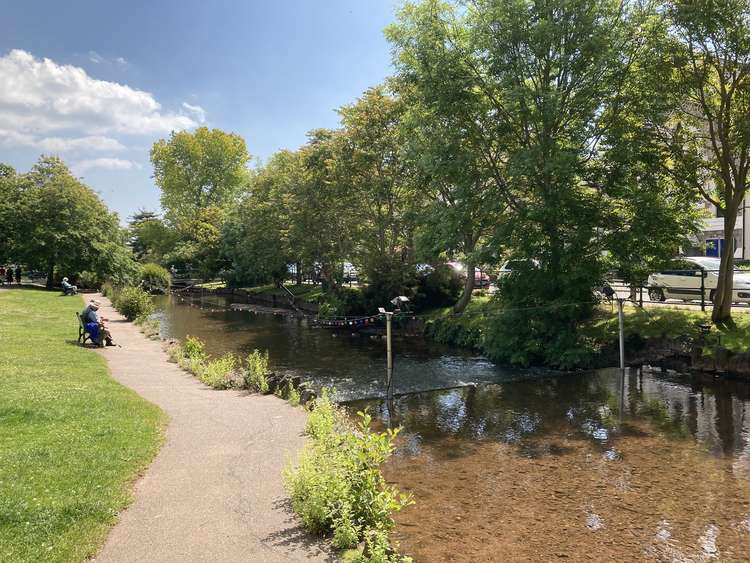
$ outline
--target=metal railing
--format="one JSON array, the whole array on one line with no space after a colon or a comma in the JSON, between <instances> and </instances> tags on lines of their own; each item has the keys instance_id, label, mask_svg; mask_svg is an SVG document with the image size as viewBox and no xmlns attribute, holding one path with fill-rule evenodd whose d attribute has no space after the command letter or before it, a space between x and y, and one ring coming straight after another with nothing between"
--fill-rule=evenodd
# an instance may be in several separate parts
<instances>
[{"instance_id":1,"label":"metal railing","mask_svg":"<svg viewBox=\"0 0 750 563\"><path fill-rule=\"evenodd\" d=\"M714 293L719 270L661 270L650 275L649 279L634 283L628 282L621 278L613 277L608 280L609 285L619 294L627 293L630 300L636 302L642 307L645 302L651 304L661 304L673 306L695 306L699 301L702 312L713 304ZM750 307L750 283L741 285L735 283L732 288L733 296L733 306ZM741 270L735 270L735 275L744 272ZM710 275L713 282L706 283ZM671 275L682 279L670 279ZM678 300L669 304L667 300ZM690 284L691 279L695 282Z\"/></svg>"}]
</instances>

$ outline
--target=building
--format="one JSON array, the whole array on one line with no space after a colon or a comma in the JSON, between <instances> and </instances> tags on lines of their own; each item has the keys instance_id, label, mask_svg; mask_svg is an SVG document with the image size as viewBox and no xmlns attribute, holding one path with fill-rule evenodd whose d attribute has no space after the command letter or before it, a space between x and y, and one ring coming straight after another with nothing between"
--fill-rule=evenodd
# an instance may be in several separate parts
<instances>
[{"instance_id":1,"label":"building","mask_svg":"<svg viewBox=\"0 0 750 563\"><path fill-rule=\"evenodd\" d=\"M724 236L724 220L722 215L713 204L703 201L700 206L708 211L709 215L704 221L703 231L694 242L694 246L689 249L687 255L702 255L720 257L723 249L727 243ZM732 244L734 245L734 259L750 260L750 212L750 197L741 206L736 222Z\"/></svg>"}]
</instances>

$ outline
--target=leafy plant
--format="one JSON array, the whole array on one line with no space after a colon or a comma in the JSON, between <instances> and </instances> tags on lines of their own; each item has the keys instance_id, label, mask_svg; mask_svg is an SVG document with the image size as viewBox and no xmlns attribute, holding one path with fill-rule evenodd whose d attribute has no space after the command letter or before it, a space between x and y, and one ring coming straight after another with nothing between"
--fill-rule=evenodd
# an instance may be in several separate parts
<instances>
[{"instance_id":1,"label":"leafy plant","mask_svg":"<svg viewBox=\"0 0 750 563\"><path fill-rule=\"evenodd\" d=\"M116 309L130 321L142 316L147 316L153 312L154 307L150 294L138 287L127 286L113 296L112 302Z\"/></svg>"},{"instance_id":2,"label":"leafy plant","mask_svg":"<svg viewBox=\"0 0 750 563\"><path fill-rule=\"evenodd\" d=\"M103 283L103 279L101 275L95 272L89 271L81 271L77 278L77 285L79 288L90 289L97 289L101 287Z\"/></svg>"},{"instance_id":3,"label":"leafy plant","mask_svg":"<svg viewBox=\"0 0 750 563\"><path fill-rule=\"evenodd\" d=\"M379 468L392 453L398 430L376 432L371 429L371 417L368 413L358 412L359 421L355 429L351 429L327 393L323 393L315 402L306 428L312 440L303 451L298 466L285 470L285 482L295 511L301 518L305 527L313 533L331 534L333 544L340 549L352 548L364 539L366 546L361 561L406 561L393 553L387 535L394 525L392 514L413 502L410 496L401 494L395 487L388 486Z\"/></svg>"},{"instance_id":4,"label":"leafy plant","mask_svg":"<svg viewBox=\"0 0 750 563\"><path fill-rule=\"evenodd\" d=\"M201 368L197 374L200 380L207 385L215 389L227 389L233 387L233 376L237 367L237 357L230 353L227 353L219 358L207 361L200 364Z\"/></svg>"},{"instance_id":5,"label":"leafy plant","mask_svg":"<svg viewBox=\"0 0 750 563\"><path fill-rule=\"evenodd\" d=\"M141 277L143 287L149 291L164 292L171 286L171 274L166 268L154 263L147 263L142 266L140 272L140 279Z\"/></svg>"},{"instance_id":6,"label":"leafy plant","mask_svg":"<svg viewBox=\"0 0 750 563\"><path fill-rule=\"evenodd\" d=\"M254 349L248 356L246 362L247 365L244 374L245 386L264 394L269 392L268 376L270 372L268 368L269 364L269 358L268 351L261 353L258 349Z\"/></svg>"}]
</instances>

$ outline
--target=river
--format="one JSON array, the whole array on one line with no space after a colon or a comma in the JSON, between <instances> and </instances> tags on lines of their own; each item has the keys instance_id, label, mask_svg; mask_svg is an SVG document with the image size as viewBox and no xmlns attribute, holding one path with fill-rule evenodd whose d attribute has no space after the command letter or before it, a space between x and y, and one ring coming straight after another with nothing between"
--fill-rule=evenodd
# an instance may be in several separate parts
<instances>
[{"instance_id":1,"label":"river","mask_svg":"<svg viewBox=\"0 0 750 563\"><path fill-rule=\"evenodd\" d=\"M395 535L403 551L419 561L480 561L569 559L698 561L747 560L750 553L750 421L746 415L750 402L750 384L641 369L628 371L623 382L619 369L561 376L500 368L480 357L413 338L395 341L394 400L383 400L384 342L308 326L304 320L225 309L223 301L185 303L168 296L160 299L163 336L181 338L189 334L202 338L211 354L268 349L273 369L304 374L318 386L333 386L350 411L368 408L379 426L401 426L397 450L383 470L389 482L414 495L416 503L397 515ZM624 411L620 413L620 385L624 386Z\"/></svg>"}]
</instances>

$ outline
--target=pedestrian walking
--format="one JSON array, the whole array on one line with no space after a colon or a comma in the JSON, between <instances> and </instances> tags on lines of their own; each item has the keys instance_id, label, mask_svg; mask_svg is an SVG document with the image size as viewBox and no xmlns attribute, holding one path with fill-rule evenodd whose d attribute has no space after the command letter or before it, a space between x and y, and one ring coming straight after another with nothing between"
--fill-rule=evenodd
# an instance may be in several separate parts
<instances>
[{"instance_id":1,"label":"pedestrian walking","mask_svg":"<svg viewBox=\"0 0 750 563\"><path fill-rule=\"evenodd\" d=\"M13 282L13 270L12 266L9 266L6 271L6 279L8 284L12 284Z\"/></svg>"},{"instance_id":2,"label":"pedestrian walking","mask_svg":"<svg viewBox=\"0 0 750 563\"><path fill-rule=\"evenodd\" d=\"M21 275L22 271L20 265L17 265L15 269L15 277L16 283L20 285L21 283Z\"/></svg>"}]
</instances>

